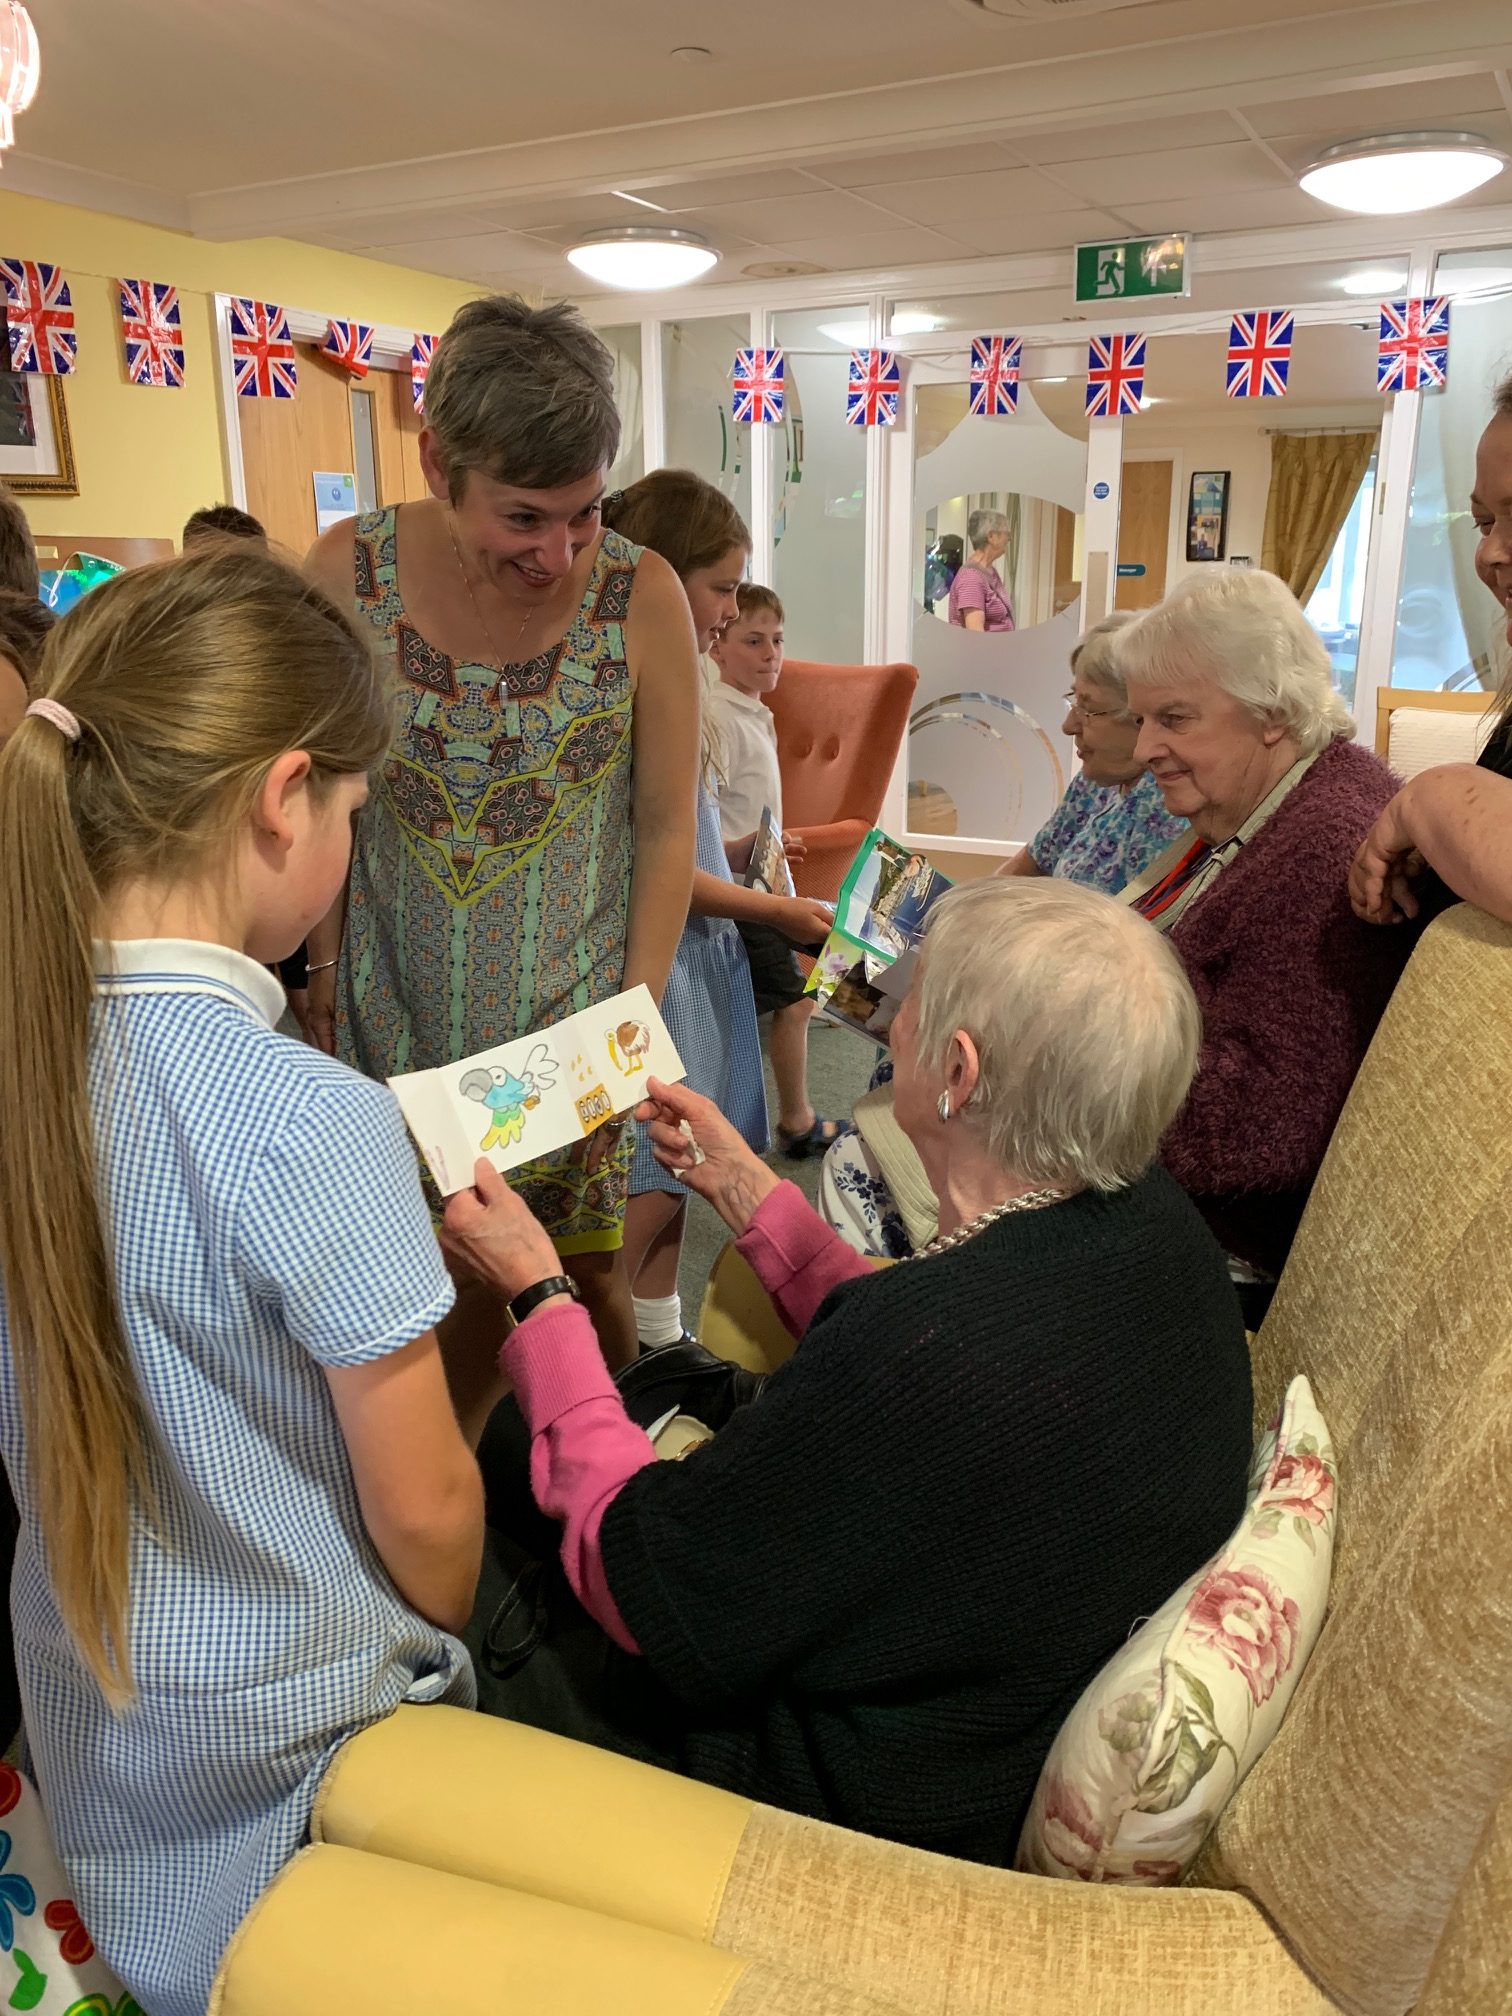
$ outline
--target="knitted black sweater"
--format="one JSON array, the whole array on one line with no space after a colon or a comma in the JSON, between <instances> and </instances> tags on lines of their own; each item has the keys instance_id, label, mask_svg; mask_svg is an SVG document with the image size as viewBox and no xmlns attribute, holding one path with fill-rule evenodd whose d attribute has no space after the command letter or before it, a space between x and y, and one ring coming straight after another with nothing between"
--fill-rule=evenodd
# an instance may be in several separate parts
<instances>
[{"instance_id":1,"label":"knitted black sweater","mask_svg":"<svg viewBox=\"0 0 1512 2016\"><path fill-rule=\"evenodd\" d=\"M1242 1511L1251 1443L1250 1369L1243 1326L1218 1248L1178 1186L1158 1168L1129 1190L1002 1219L956 1250L841 1286L826 1299L794 1357L709 1446L632 1476L606 1513L601 1542L611 1592L665 1696L675 1697L676 1754L689 1774L792 1810L940 1851L1006 1865L1047 1749L1080 1690L1128 1634L1223 1542Z\"/></svg>"}]
</instances>

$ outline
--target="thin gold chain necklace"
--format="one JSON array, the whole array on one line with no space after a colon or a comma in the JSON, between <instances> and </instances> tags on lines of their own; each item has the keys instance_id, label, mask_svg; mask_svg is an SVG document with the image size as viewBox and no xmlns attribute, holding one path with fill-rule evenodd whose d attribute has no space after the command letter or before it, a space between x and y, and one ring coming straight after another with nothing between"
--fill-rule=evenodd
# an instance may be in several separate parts
<instances>
[{"instance_id":1,"label":"thin gold chain necklace","mask_svg":"<svg viewBox=\"0 0 1512 2016\"><path fill-rule=\"evenodd\" d=\"M505 659L482 612L465 566L452 517L448 514L448 530L454 556L477 623L487 643L496 675L493 703L496 707L502 705L507 674ZM514 639L514 649L518 651L520 641L537 610L528 610Z\"/></svg>"}]
</instances>

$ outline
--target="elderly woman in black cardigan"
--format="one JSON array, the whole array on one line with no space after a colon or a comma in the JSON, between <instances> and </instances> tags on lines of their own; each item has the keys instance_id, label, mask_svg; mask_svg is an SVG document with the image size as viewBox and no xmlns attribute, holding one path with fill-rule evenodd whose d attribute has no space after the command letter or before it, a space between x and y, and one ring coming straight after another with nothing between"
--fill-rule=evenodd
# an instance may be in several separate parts
<instances>
[{"instance_id":1,"label":"elderly woman in black cardigan","mask_svg":"<svg viewBox=\"0 0 1512 2016\"><path fill-rule=\"evenodd\" d=\"M534 1220L487 1164L447 1211L447 1240L524 1313L501 1354L532 1437L531 1480L540 1508L560 1525L565 1575L621 1661L618 1726L607 1738L741 1793L908 1843L1006 1865L1049 1743L1081 1689L1129 1633L1223 1542L1243 1508L1250 1443L1250 1379L1244 1332L1218 1247L1155 1154L1194 1071L1200 1029L1189 982L1159 934L1109 898L1061 881L984 881L951 893L934 912L915 984L892 1029L897 1111L940 1197L940 1236L927 1251L880 1274L836 1236L700 1096L654 1081L641 1115L662 1162L717 1208L799 1344L759 1397L681 1463L660 1463L625 1413L583 1312Z\"/></svg>"}]
</instances>

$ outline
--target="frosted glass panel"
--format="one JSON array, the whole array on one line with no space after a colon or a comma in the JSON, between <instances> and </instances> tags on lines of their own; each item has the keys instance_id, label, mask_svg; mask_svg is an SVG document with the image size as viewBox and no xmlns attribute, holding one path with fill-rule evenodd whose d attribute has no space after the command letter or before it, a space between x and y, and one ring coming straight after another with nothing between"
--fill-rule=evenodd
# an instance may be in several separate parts
<instances>
[{"instance_id":1,"label":"frosted glass panel","mask_svg":"<svg viewBox=\"0 0 1512 2016\"><path fill-rule=\"evenodd\" d=\"M729 496L749 527L751 515L750 426L736 426L731 418L731 371L737 349L750 346L750 322L748 317L713 317L661 324L668 467L690 468Z\"/></svg>"},{"instance_id":2,"label":"frosted glass panel","mask_svg":"<svg viewBox=\"0 0 1512 2016\"><path fill-rule=\"evenodd\" d=\"M1433 288L1453 294L1448 386L1423 396L1391 677L1392 686L1426 689L1472 690L1497 686L1505 659L1505 615L1476 577L1473 559L1478 538L1469 511L1477 443L1490 415L1493 390L1512 370L1512 248L1445 254L1439 260ZM1465 285L1506 288L1498 297L1477 299L1460 291Z\"/></svg>"},{"instance_id":3,"label":"frosted glass panel","mask_svg":"<svg viewBox=\"0 0 1512 2016\"><path fill-rule=\"evenodd\" d=\"M598 329L597 334L613 354L615 367L615 403L621 419L620 452L609 474L608 486L611 490L628 487L644 473L641 332L639 323Z\"/></svg>"},{"instance_id":4,"label":"frosted glass panel","mask_svg":"<svg viewBox=\"0 0 1512 2016\"><path fill-rule=\"evenodd\" d=\"M914 395L914 512L913 655L921 673L908 741L908 824L912 831L995 841L1027 841L1049 817L1069 781L1070 746L1061 735L1069 656L1080 628L1081 514L1086 484L1086 441L1054 423L1025 384L1016 418L992 420L970 416L967 384L919 385ZM988 598L1011 609L1013 629L977 631L951 620L951 589L957 563L993 571ZM1002 550L971 560L972 513L992 512Z\"/></svg>"},{"instance_id":5,"label":"frosted glass panel","mask_svg":"<svg viewBox=\"0 0 1512 2016\"><path fill-rule=\"evenodd\" d=\"M787 650L802 659L857 664L863 656L866 431L845 421L849 352L866 344L866 313L860 306L775 316L774 341L784 349L787 393L784 424L776 431L773 483L774 586L785 604Z\"/></svg>"}]
</instances>

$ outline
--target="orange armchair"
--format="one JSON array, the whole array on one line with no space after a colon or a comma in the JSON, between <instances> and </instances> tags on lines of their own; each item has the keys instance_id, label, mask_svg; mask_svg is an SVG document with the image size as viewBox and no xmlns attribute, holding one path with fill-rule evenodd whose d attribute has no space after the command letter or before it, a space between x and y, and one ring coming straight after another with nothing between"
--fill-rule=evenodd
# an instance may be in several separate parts
<instances>
[{"instance_id":1,"label":"orange armchair","mask_svg":"<svg viewBox=\"0 0 1512 2016\"><path fill-rule=\"evenodd\" d=\"M878 822L884 794L907 724L919 670L911 664L839 665L788 659L777 691L767 699L776 721L785 826L804 839L808 857L793 870L798 893L830 902L837 897L845 872L868 831Z\"/></svg>"}]
</instances>

